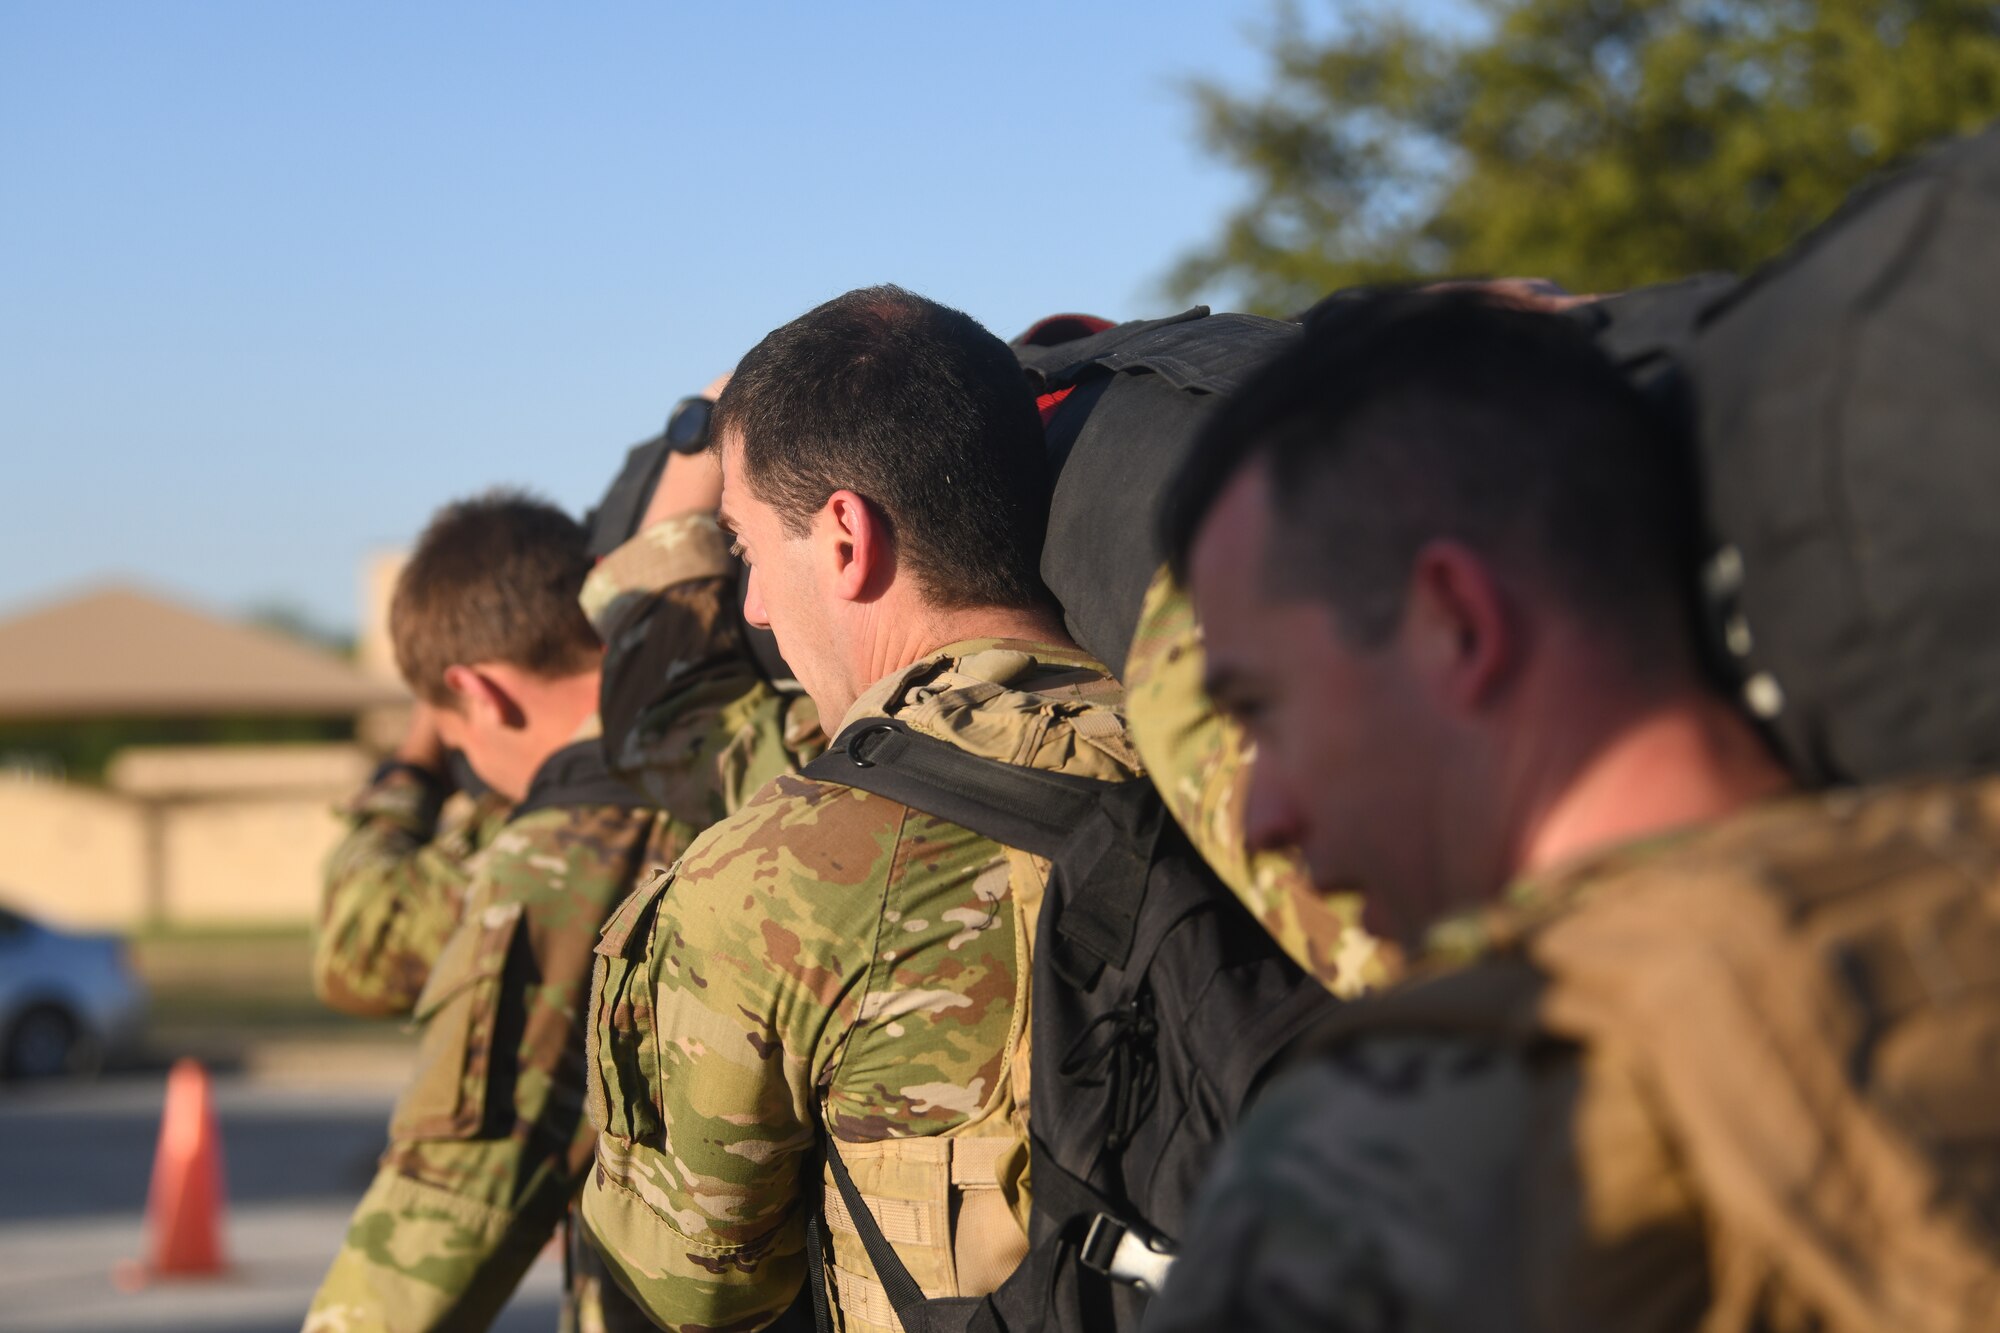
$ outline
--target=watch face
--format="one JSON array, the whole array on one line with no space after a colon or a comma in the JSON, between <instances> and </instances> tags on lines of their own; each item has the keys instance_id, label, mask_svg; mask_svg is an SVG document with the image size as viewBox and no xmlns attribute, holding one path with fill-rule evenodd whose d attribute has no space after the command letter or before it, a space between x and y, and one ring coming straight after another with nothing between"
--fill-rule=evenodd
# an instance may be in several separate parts
<instances>
[{"instance_id":1,"label":"watch face","mask_svg":"<svg viewBox=\"0 0 2000 1333\"><path fill-rule=\"evenodd\" d=\"M689 453L698 452L707 445L713 403L707 398L696 396L682 399L670 414L665 431L669 448L676 452Z\"/></svg>"}]
</instances>

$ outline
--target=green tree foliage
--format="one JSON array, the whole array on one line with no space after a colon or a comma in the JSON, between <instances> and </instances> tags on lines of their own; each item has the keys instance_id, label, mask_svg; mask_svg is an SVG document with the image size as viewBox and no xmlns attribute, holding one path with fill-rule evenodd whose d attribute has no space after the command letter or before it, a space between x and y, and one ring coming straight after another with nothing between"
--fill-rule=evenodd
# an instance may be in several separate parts
<instances>
[{"instance_id":1,"label":"green tree foliage","mask_svg":"<svg viewBox=\"0 0 2000 1333\"><path fill-rule=\"evenodd\" d=\"M1178 296L1229 288L1270 314L1298 310L1325 292L1357 283L1464 275L1549 277L1576 291L1610 290L1710 270L1745 271L1825 216L1868 176L1938 138L1979 128L2000 113L2000 4L1976 0L1470 0L1474 23L1423 23L1392 4L1337 4L1330 33L1313 31L1294 0L1282 0L1266 43L1274 74L1268 91L1240 96L1213 85L1195 86L1206 147L1250 177L1254 192L1210 246L1186 257L1167 280Z\"/></svg>"}]
</instances>

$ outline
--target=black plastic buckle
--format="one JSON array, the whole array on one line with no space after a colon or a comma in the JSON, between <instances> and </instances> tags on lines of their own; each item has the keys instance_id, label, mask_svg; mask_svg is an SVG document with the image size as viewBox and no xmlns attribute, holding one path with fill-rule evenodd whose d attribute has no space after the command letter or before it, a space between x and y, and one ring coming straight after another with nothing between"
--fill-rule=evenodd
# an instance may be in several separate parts
<instances>
[{"instance_id":1,"label":"black plastic buckle","mask_svg":"<svg viewBox=\"0 0 2000 1333\"><path fill-rule=\"evenodd\" d=\"M1086 1267L1108 1276L1120 1245L1129 1229L1108 1214L1098 1213L1093 1215L1079 1250L1079 1262Z\"/></svg>"},{"instance_id":2,"label":"black plastic buckle","mask_svg":"<svg viewBox=\"0 0 2000 1333\"><path fill-rule=\"evenodd\" d=\"M1148 1237L1107 1215L1094 1214L1079 1251L1079 1263L1113 1280L1134 1287L1150 1296L1161 1290L1175 1261L1175 1245L1163 1237Z\"/></svg>"}]
</instances>

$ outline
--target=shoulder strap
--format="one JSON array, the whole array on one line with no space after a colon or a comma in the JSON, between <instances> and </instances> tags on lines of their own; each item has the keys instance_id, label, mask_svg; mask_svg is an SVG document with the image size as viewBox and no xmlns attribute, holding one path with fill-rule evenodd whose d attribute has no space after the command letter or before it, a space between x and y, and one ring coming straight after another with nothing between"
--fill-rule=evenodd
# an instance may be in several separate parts
<instances>
[{"instance_id":1,"label":"shoulder strap","mask_svg":"<svg viewBox=\"0 0 2000 1333\"><path fill-rule=\"evenodd\" d=\"M1118 784L1038 770L976 755L885 718L859 720L844 730L828 751L802 769L805 777L866 790L1032 854L1052 858L1097 804L1102 792Z\"/></svg>"},{"instance_id":2,"label":"shoulder strap","mask_svg":"<svg viewBox=\"0 0 2000 1333\"><path fill-rule=\"evenodd\" d=\"M1066 1231L1083 1222L1083 1234L1068 1241L1082 1244L1075 1261L1115 1280L1137 1285L1151 1296L1157 1293L1178 1246L1171 1240L1127 1220L1129 1214L1065 1168L1034 1139L1038 1172L1035 1211L1061 1219ZM844 1205L899 1322L909 1331L961 1327L958 1319L926 1320L921 1310L930 1300L899 1256L854 1183L832 1135L822 1131L827 1162ZM818 1333L834 1333L826 1297L828 1252L823 1207L817 1207L808 1221L808 1282L813 1284L815 1324ZM991 1297L958 1312L968 1333L998 1333L1000 1325ZM1019 1272L1049 1263L1053 1247L1047 1241L1032 1246ZM1052 1285L1053 1278L1029 1276L1030 1287Z\"/></svg>"},{"instance_id":3,"label":"shoulder strap","mask_svg":"<svg viewBox=\"0 0 2000 1333\"><path fill-rule=\"evenodd\" d=\"M537 810L546 808L594 805L633 809L652 806L651 799L615 775L605 761L602 740L595 737L571 743L552 754L536 771L524 798L509 815L509 823Z\"/></svg>"},{"instance_id":4,"label":"shoulder strap","mask_svg":"<svg viewBox=\"0 0 2000 1333\"><path fill-rule=\"evenodd\" d=\"M915 1327L914 1311L928 1299L888 1239L853 1181L832 1134L824 1133L827 1161L839 1193L891 1305L905 1326Z\"/></svg>"}]
</instances>

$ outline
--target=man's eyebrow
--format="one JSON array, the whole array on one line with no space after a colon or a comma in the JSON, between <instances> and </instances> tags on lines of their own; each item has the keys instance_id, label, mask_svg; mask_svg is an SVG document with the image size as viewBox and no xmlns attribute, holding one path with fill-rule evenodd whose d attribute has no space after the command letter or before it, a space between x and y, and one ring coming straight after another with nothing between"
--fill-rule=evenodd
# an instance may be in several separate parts
<instances>
[{"instance_id":1,"label":"man's eyebrow","mask_svg":"<svg viewBox=\"0 0 2000 1333\"><path fill-rule=\"evenodd\" d=\"M733 538L740 535L735 524L726 510L718 506L715 516L715 521L722 531Z\"/></svg>"}]
</instances>

